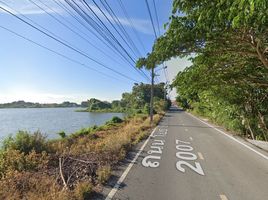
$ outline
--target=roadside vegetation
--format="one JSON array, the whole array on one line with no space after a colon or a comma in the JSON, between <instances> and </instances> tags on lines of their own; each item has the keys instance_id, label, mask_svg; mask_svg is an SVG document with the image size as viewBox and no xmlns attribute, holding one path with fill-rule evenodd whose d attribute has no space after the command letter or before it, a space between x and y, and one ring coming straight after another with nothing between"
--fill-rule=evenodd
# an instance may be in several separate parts
<instances>
[{"instance_id":1,"label":"roadside vegetation","mask_svg":"<svg viewBox=\"0 0 268 200\"><path fill-rule=\"evenodd\" d=\"M0 199L7 200L16 200L20 199L35 200L81 200L90 199L97 193L101 192L103 186L111 176L113 171L135 145L149 135L152 129L146 107L148 95L147 92L148 86L144 85L137 85L133 87L133 93L124 93L129 98L124 97L120 102L126 105L124 109L128 108L132 109L129 115L123 119L114 117L103 125L84 128L72 134L68 135L62 131L58 133L60 139L49 140L40 132L31 133L23 131L19 131L16 135L8 137L3 141L0 153ZM156 101L156 107L153 125L154 127L161 119L170 102L166 99ZM161 90L159 94L163 99L165 90ZM136 97L136 91L141 93ZM99 106L99 101L95 101Z\"/></svg>"},{"instance_id":2,"label":"roadside vegetation","mask_svg":"<svg viewBox=\"0 0 268 200\"><path fill-rule=\"evenodd\" d=\"M178 94L177 101L182 107L224 126L228 129L236 132L243 136L248 138L268 141L268 24L268 1L240 0L227 0L223 1L213 0L204 2L196 0L191 1L179 0L173 0L173 11L169 21L166 25L166 33L158 39L154 45L152 53L146 58L142 58L137 62L138 66L153 66L173 57L187 57L192 61L192 65L177 75L172 85L176 89Z\"/></svg>"},{"instance_id":3,"label":"roadside vegetation","mask_svg":"<svg viewBox=\"0 0 268 200\"><path fill-rule=\"evenodd\" d=\"M130 118L122 119L115 117L104 125L99 127L93 127L81 130L57 140L48 140L39 132L31 133L20 131L13 137L9 137L4 142L0 154L0 199L13 200L21 199L34 200L71 200L90 199L94 193L101 192L103 183L104 185L120 161L124 159L127 153L136 144L149 135L151 128L149 118L145 115L138 115ZM154 117L154 126L158 123L163 114L156 114Z\"/></svg>"}]
</instances>

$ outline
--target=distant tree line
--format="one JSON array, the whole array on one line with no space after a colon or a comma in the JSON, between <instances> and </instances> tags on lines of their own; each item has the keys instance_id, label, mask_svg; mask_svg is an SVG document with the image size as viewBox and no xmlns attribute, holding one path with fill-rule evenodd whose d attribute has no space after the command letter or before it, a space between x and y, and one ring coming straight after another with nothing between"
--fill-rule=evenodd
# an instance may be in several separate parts
<instances>
[{"instance_id":1,"label":"distant tree line","mask_svg":"<svg viewBox=\"0 0 268 200\"><path fill-rule=\"evenodd\" d=\"M64 102L59 104L55 103L46 104L36 103L21 101L15 101L15 102L0 104L0 108L47 108L64 107L80 107L81 105L67 101Z\"/></svg>"}]
</instances>

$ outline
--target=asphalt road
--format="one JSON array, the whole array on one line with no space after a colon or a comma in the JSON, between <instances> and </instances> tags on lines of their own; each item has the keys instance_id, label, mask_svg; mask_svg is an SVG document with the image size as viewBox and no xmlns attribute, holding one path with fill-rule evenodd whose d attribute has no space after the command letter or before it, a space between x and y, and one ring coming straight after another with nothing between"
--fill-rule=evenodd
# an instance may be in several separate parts
<instances>
[{"instance_id":1,"label":"asphalt road","mask_svg":"<svg viewBox=\"0 0 268 200\"><path fill-rule=\"evenodd\" d=\"M214 200L268 200L268 154L256 148L240 139L237 140L217 130L186 113L173 108L164 118L148 140L143 145L144 149L139 152L135 152L136 160L135 159L120 172L118 184L107 190L106 200L112 199L117 200Z\"/></svg>"}]
</instances>

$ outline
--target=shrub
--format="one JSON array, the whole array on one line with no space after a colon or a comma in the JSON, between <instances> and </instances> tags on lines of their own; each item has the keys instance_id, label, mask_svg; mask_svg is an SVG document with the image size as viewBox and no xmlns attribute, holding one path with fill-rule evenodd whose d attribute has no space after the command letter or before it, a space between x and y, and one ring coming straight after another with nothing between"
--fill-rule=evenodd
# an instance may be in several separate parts
<instances>
[{"instance_id":1,"label":"shrub","mask_svg":"<svg viewBox=\"0 0 268 200\"><path fill-rule=\"evenodd\" d=\"M92 192L93 188L92 184L89 182L83 181L85 182L79 182L75 187L74 191L74 195L77 200L80 200L89 199L90 196Z\"/></svg>"},{"instance_id":2,"label":"shrub","mask_svg":"<svg viewBox=\"0 0 268 200\"><path fill-rule=\"evenodd\" d=\"M108 122L108 123L112 123L117 124L117 123L121 123L124 121L122 119L116 116L115 116L109 121Z\"/></svg>"},{"instance_id":3,"label":"shrub","mask_svg":"<svg viewBox=\"0 0 268 200\"><path fill-rule=\"evenodd\" d=\"M48 151L48 147L46 139L46 136L43 135L38 131L31 134L25 131L19 131L14 137L10 136L3 141L3 148L4 150L11 149L18 150L27 154L33 150L34 150L38 153L40 153L43 151Z\"/></svg>"},{"instance_id":4,"label":"shrub","mask_svg":"<svg viewBox=\"0 0 268 200\"><path fill-rule=\"evenodd\" d=\"M96 139L99 137L94 133L100 129L96 126L92 126L94 127L84 128L82 128L82 129L70 135L70 139L73 139L71 138L75 139L79 137L87 136L90 139Z\"/></svg>"},{"instance_id":5,"label":"shrub","mask_svg":"<svg viewBox=\"0 0 268 200\"><path fill-rule=\"evenodd\" d=\"M104 184L109 178L111 174L111 167L109 166L102 166L104 167L100 167L97 171L96 174L97 172L97 178L100 183Z\"/></svg>"},{"instance_id":6,"label":"shrub","mask_svg":"<svg viewBox=\"0 0 268 200\"><path fill-rule=\"evenodd\" d=\"M54 177L50 177L46 175L29 173L30 172L18 173L20 172L15 172L5 179L0 181L0 199L7 200L27 199L28 200L70 200L72 199L69 191L62 191L62 187L57 184Z\"/></svg>"},{"instance_id":7,"label":"shrub","mask_svg":"<svg viewBox=\"0 0 268 200\"><path fill-rule=\"evenodd\" d=\"M90 134L92 130L91 128L83 128L73 134L71 135L74 136L84 136Z\"/></svg>"},{"instance_id":8,"label":"shrub","mask_svg":"<svg viewBox=\"0 0 268 200\"><path fill-rule=\"evenodd\" d=\"M48 155L44 152L41 154L37 154L34 150L32 151L28 154L23 153L18 150L9 149L9 150L1 152L0 157L0 178L5 176L7 173L11 173L15 171L26 171L24 170L30 171L35 170L39 167L43 166L44 165L48 162Z\"/></svg>"},{"instance_id":9,"label":"shrub","mask_svg":"<svg viewBox=\"0 0 268 200\"><path fill-rule=\"evenodd\" d=\"M66 133L63 131L59 132L58 135L62 138L66 138Z\"/></svg>"}]
</instances>

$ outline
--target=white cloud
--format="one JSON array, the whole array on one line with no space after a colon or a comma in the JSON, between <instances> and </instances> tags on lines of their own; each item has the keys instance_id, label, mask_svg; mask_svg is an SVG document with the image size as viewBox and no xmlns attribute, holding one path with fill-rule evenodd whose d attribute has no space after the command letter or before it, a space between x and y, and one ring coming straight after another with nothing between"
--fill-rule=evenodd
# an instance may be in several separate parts
<instances>
[{"instance_id":1,"label":"white cloud","mask_svg":"<svg viewBox=\"0 0 268 200\"><path fill-rule=\"evenodd\" d=\"M41 4L37 1L32 1L40 5L44 10L43 10L39 8L28 0L1 0L0 3L1 6L6 9L13 12L13 11L17 10L20 14L27 15L45 14L47 12L51 13L55 11L55 12L62 12L62 11L59 7L55 6L51 0L42 0L42 2L50 7L52 9L50 9L45 6ZM0 10L0 12L4 13L6 11ZM54 11L52 11L53 9ZM18 14L17 12L16 14Z\"/></svg>"},{"instance_id":2,"label":"white cloud","mask_svg":"<svg viewBox=\"0 0 268 200\"><path fill-rule=\"evenodd\" d=\"M28 0L0 0L0 5L6 9L10 11L14 12L15 10L22 14L27 15L31 15L46 14L46 12L50 13L57 12L64 13L64 10L63 10L56 4L51 0L41 0L44 4L40 3L39 1L34 0L32 1L39 5L45 10L43 10L39 8ZM150 21L145 19L141 19L131 18L134 27L139 31L145 34L152 34L152 31ZM108 21L105 17L97 7L93 5L90 5L90 6L102 20L108 23ZM128 20L124 18L118 17L118 19L123 26L129 26L130 28L131 24ZM107 12L103 10L103 11L110 21L114 24L116 24L116 22L114 22L112 18ZM0 9L0 13L4 13L6 12ZM52 9L50 9L44 5L46 5L48 6ZM79 0L78 4L82 4Z\"/></svg>"},{"instance_id":3,"label":"white cloud","mask_svg":"<svg viewBox=\"0 0 268 200\"><path fill-rule=\"evenodd\" d=\"M139 31L146 34L153 34L152 31L151 22L149 20L143 19L132 18L130 19L132 22L132 24L127 20L126 18L118 17L118 19L123 26L126 26L131 27L131 25L133 24L134 28L135 28ZM107 23L108 21L102 13L96 6L92 5L90 5L90 6L95 13L99 16L101 17L101 19L106 21ZM116 22L114 22L112 17L107 12L103 10L103 12L107 17L113 24L116 24Z\"/></svg>"}]
</instances>

